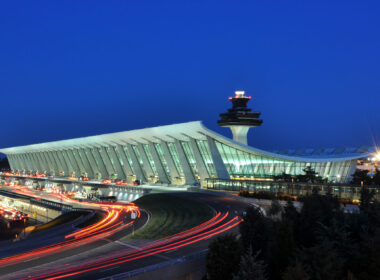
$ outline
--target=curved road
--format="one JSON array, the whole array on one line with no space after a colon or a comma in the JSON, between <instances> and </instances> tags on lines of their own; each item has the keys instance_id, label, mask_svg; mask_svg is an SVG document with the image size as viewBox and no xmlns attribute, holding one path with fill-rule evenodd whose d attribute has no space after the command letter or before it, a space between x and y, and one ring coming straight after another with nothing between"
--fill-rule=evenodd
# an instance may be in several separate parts
<instances>
[{"instance_id":1,"label":"curved road","mask_svg":"<svg viewBox=\"0 0 380 280\"><path fill-rule=\"evenodd\" d=\"M87 244L48 256L31 259L12 265L0 267L0 279L95 279L102 278L154 264L206 249L212 237L227 231L236 231L240 222L239 215L248 205L229 197L211 195L199 193L178 193L177 195L201 201L212 207L217 213L215 217L201 225L181 233L156 241L145 242L137 246L122 241L118 239L132 232L132 226L127 227L120 231L91 243ZM148 214L141 210L141 217L135 222L135 229L144 225L148 219Z\"/></svg>"}]
</instances>

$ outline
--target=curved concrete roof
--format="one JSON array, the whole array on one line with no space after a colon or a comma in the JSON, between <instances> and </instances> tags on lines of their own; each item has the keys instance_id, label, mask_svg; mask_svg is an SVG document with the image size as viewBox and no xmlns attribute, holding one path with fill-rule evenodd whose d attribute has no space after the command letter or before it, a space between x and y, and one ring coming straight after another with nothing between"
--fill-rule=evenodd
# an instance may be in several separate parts
<instances>
[{"instance_id":1,"label":"curved concrete roof","mask_svg":"<svg viewBox=\"0 0 380 280\"><path fill-rule=\"evenodd\" d=\"M287 150L282 153L266 151L236 142L205 127L200 120L191 122L154 127L100 135L63 140L23 146L0 149L0 152L6 154L14 154L38 151L44 151L59 150L71 148L78 148L86 146L92 146L94 147L106 145L143 143L154 142L158 143L161 141L172 142L176 139L186 141L190 137L201 140L207 140L206 136L213 138L222 143L252 154L265 156L290 161L315 162L338 161L344 161L367 157L374 153L374 149L369 147L362 147L358 149L351 148L349 149L345 148L339 149L300 150L297 152L293 150Z\"/></svg>"}]
</instances>

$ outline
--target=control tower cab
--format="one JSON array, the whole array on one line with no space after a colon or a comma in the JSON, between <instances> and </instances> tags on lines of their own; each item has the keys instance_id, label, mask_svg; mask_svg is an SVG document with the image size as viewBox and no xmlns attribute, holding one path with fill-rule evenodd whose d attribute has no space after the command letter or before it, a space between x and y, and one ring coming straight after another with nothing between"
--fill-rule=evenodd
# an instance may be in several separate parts
<instances>
[{"instance_id":1,"label":"control tower cab","mask_svg":"<svg viewBox=\"0 0 380 280\"><path fill-rule=\"evenodd\" d=\"M234 97L230 97L229 99L232 103L233 107L227 111L229 112L220 114L220 120L218 120L219 126L224 127L228 127L231 129L233 136L233 140L241 143L247 145L247 133L251 127L256 127L261 125L263 121L259 119L261 112L251 112L251 109L247 107L247 103L251 100L251 96L245 96L245 91L236 91Z\"/></svg>"}]
</instances>

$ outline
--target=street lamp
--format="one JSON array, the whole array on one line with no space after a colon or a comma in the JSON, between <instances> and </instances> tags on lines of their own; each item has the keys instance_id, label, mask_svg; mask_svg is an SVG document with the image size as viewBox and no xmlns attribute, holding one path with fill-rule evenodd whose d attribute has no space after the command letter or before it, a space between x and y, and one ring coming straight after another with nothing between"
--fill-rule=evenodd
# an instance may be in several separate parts
<instances>
[{"instance_id":1,"label":"street lamp","mask_svg":"<svg viewBox=\"0 0 380 280\"><path fill-rule=\"evenodd\" d=\"M380 161L380 153L377 153L375 156L376 160L379 161Z\"/></svg>"},{"instance_id":2,"label":"street lamp","mask_svg":"<svg viewBox=\"0 0 380 280\"><path fill-rule=\"evenodd\" d=\"M23 231L24 233L24 240L26 236L26 230L25 232L26 226L26 218L23 219L24 225Z\"/></svg>"}]
</instances>

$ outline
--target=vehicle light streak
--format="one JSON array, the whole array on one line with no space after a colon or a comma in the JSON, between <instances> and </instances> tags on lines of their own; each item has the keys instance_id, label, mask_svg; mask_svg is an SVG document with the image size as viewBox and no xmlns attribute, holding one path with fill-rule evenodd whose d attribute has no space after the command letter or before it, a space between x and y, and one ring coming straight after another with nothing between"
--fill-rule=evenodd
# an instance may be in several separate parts
<instances>
[{"instance_id":1,"label":"vehicle light streak","mask_svg":"<svg viewBox=\"0 0 380 280\"><path fill-rule=\"evenodd\" d=\"M87 260L81 263L60 265L33 272L27 272L28 277L22 279L59 279L113 266L124 263L148 257L159 253L166 252L187 246L214 236L233 228L240 224L243 220L227 212L224 213L218 212L215 216L199 225L187 230L147 243L141 249L123 249L113 253ZM124 224L122 218L129 213L137 213L137 217L141 218L141 213L138 207L133 204L112 203L102 202L79 201L64 194L53 193L48 196L61 201L96 207L103 210L106 214L100 221L71 233L64 236L66 240L20 254L0 259L0 266L5 266L20 262L26 259L31 259L36 256L41 257L93 242L111 235L118 231L134 224L135 220L133 220L128 223ZM42 195L37 195L28 190L24 190L17 186L16 192L23 193L38 198ZM17 277L25 277L22 274ZM48 197L43 194L42 197Z\"/></svg>"},{"instance_id":2,"label":"vehicle light streak","mask_svg":"<svg viewBox=\"0 0 380 280\"><path fill-rule=\"evenodd\" d=\"M164 246L145 251L143 251L133 254L129 254L124 257L116 258L102 262L98 262L91 264L74 268L64 270L48 274L41 275L34 277L24 279L59 279L76 275L91 271L116 265L123 263L128 262L146 257L180 248L200 241L211 237L226 231L236 226L243 221L235 217L210 231L205 232L191 237L178 242L168 244Z\"/></svg>"},{"instance_id":3,"label":"vehicle light streak","mask_svg":"<svg viewBox=\"0 0 380 280\"><path fill-rule=\"evenodd\" d=\"M76 238L94 230L95 230L102 225L104 224L108 225L107 224L112 216L114 215L114 210L110 210L112 211L109 211L106 217L100 221L96 223L95 224L80 230L71 234L65 236L66 239L71 237L75 237Z\"/></svg>"},{"instance_id":4,"label":"vehicle light streak","mask_svg":"<svg viewBox=\"0 0 380 280\"><path fill-rule=\"evenodd\" d=\"M55 252L69 249L75 246L87 244L91 242L95 241L108 236L114 233L115 231L120 230L134 223L134 221L122 226L121 227L122 221L115 223L118 219L121 212L129 213L132 208L127 205L110 205L107 210L107 216L99 222L93 225L73 233L65 237L70 240L68 240L50 245L23 253L16 255L4 258L0 260L0 266L6 266L25 259L30 258L37 255L39 256L44 255ZM132 206L136 211L140 212L136 206ZM114 207L115 209L109 208Z\"/></svg>"},{"instance_id":5,"label":"vehicle light streak","mask_svg":"<svg viewBox=\"0 0 380 280\"><path fill-rule=\"evenodd\" d=\"M203 227L195 227L187 231L186 231L181 235L182 234L177 234L167 237L161 239L153 242L144 247L145 250L154 246L158 246L160 244L164 244L168 242L169 241L174 241L183 238L192 234L195 234L202 231L206 230L211 227L221 222L225 219L226 219L229 213L230 212L226 212L222 217L220 217L221 213L219 212L214 218L217 217L221 219L217 219L213 220L213 218L208 221L212 221Z\"/></svg>"}]
</instances>

